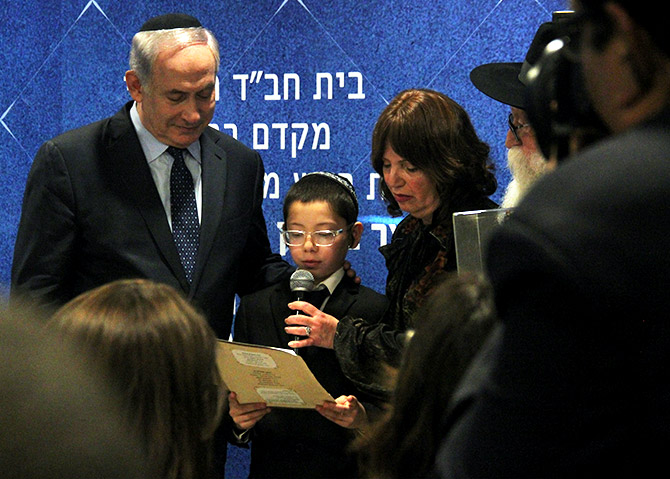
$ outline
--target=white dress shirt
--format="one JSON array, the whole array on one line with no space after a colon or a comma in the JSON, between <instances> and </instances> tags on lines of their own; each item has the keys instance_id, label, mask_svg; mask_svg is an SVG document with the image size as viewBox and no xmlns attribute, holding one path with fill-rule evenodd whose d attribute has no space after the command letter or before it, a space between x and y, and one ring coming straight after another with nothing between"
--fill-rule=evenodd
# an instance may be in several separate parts
<instances>
[{"instance_id":1,"label":"white dress shirt","mask_svg":"<svg viewBox=\"0 0 670 479\"><path fill-rule=\"evenodd\" d=\"M136 102L130 110L131 120L136 131L143 151L148 164L167 217L171 229L170 184L170 172L174 159L167 151L168 146L158 140L145 128L140 119ZM201 159L201 150L199 141L196 141L187 147L188 154L184 155L185 163L193 177L199 221L201 222L202 202Z\"/></svg>"}]
</instances>

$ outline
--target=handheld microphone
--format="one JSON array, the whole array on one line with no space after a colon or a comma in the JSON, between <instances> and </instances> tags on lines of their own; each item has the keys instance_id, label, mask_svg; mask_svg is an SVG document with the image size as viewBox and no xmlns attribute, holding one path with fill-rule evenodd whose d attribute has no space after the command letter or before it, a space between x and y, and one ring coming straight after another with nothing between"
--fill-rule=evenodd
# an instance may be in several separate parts
<instances>
[{"instance_id":1,"label":"handheld microphone","mask_svg":"<svg viewBox=\"0 0 670 479\"><path fill-rule=\"evenodd\" d=\"M311 272L307 271L308 270L297 269L291 276L289 281L290 289L294 294L296 300L303 301L306 292L313 290L315 280ZM302 337L296 335L293 340L297 341Z\"/></svg>"}]
</instances>

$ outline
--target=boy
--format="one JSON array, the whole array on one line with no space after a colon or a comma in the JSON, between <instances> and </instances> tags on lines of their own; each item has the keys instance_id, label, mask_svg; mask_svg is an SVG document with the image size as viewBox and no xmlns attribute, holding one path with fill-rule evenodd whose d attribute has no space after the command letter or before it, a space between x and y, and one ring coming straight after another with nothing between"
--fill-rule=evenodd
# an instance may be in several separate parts
<instances>
[{"instance_id":1,"label":"boy","mask_svg":"<svg viewBox=\"0 0 670 479\"><path fill-rule=\"evenodd\" d=\"M375 407L367 399L343 374L332 349L308 347L300 349L300 354L315 376L328 392L337 399L337 419L327 420L322 408L311 410L277 409L271 411L264 403L238 404L234 391L229 396L230 413L241 443L252 440L250 477L305 477L353 477L357 475L355 459L348 454L348 445L355 436L355 430L367 422L366 408ZM358 203L353 186L344 178L328 172L314 172L306 175L290 188L284 200L284 224L282 235L298 268L312 272L316 290L325 288L329 296L314 305L335 316L354 315L375 322L379 321L387 305L385 296L357 284L345 274L342 268L348 249L358 246L364 226L357 221ZM234 341L286 348L293 336L286 333L284 319L293 312L286 305L295 299L287 280L242 298L235 320Z\"/></svg>"}]
</instances>

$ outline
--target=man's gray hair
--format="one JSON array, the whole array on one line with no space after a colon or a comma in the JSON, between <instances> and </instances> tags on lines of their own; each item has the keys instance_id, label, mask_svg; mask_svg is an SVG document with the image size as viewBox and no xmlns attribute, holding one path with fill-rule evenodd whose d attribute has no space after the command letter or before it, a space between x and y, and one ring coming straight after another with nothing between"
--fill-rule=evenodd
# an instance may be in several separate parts
<instances>
[{"instance_id":1,"label":"man's gray hair","mask_svg":"<svg viewBox=\"0 0 670 479\"><path fill-rule=\"evenodd\" d=\"M151 82L152 68L160 52L168 49L185 47L196 44L206 44L211 50L215 58L217 73L220 62L219 48L217 40L210 31L202 27L194 27L190 28L180 28L137 32L133 37L129 61L130 69L134 71L145 90L150 87Z\"/></svg>"}]
</instances>

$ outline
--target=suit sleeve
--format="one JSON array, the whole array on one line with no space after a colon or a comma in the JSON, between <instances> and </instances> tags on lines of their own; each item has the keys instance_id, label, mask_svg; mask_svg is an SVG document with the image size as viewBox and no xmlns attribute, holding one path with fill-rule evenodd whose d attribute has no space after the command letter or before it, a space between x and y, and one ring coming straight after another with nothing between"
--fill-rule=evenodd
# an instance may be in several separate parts
<instances>
[{"instance_id":1,"label":"suit sleeve","mask_svg":"<svg viewBox=\"0 0 670 479\"><path fill-rule=\"evenodd\" d=\"M499 476L504 477L532 477L544 475L569 476L575 443L569 439L578 437L584 425L595 424L605 432L611 423L624 424L628 417L622 404L632 404L626 392L639 390L628 386L635 380L627 380L627 365L635 365L637 360L628 356L618 336L635 337L612 317L591 308L586 287L579 280L585 276L577 272L570 257L546 236L537 234L516 218L493 237L489 244L488 271L495 288L497 312L504 326L475 360L469 373L456 390L447 423L448 433L437 459L438 467L445 477L458 477L466 471L469 477ZM566 472L551 469L557 464L568 466ZM607 328L597 324L600 317L607 318ZM615 358L622 358L620 367L613 367ZM605 420L611 410L616 421Z\"/></svg>"},{"instance_id":2,"label":"suit sleeve","mask_svg":"<svg viewBox=\"0 0 670 479\"><path fill-rule=\"evenodd\" d=\"M57 306L66 302L72 297L70 272L75 248L76 237L75 208L73 192L69 174L61 153L53 142L48 141L41 147L36 156L27 181L20 222L15 245L11 281L11 294L12 298L25 297L48 306Z\"/></svg>"},{"instance_id":3,"label":"suit sleeve","mask_svg":"<svg viewBox=\"0 0 670 479\"><path fill-rule=\"evenodd\" d=\"M247 302L244 297L240 301L237 311L235 315L233 335L233 340L237 342L249 342L249 337L246 330L247 324L247 313L246 315L247 307Z\"/></svg>"},{"instance_id":4,"label":"suit sleeve","mask_svg":"<svg viewBox=\"0 0 670 479\"><path fill-rule=\"evenodd\" d=\"M393 329L384 323L371 323L365 318L347 316L340 319L334 341L334 349L341 367L347 378L355 384L360 389L376 397L385 399L390 392L386 386L386 382L379 364L387 364L397 368L405 335L404 333Z\"/></svg>"},{"instance_id":5,"label":"suit sleeve","mask_svg":"<svg viewBox=\"0 0 670 479\"><path fill-rule=\"evenodd\" d=\"M268 238L268 234L264 214L262 209L264 178L264 167L259 154L255 153L257 158L257 169L252 198L252 223L244 251L248 259L246 267L241 270L240 286L237 292L240 296L260 290L267 286L289 278L293 268L277 254L272 252Z\"/></svg>"},{"instance_id":6,"label":"suit sleeve","mask_svg":"<svg viewBox=\"0 0 670 479\"><path fill-rule=\"evenodd\" d=\"M387 356L395 354L399 354L404 334L394 330L382 322L388 306L388 301L386 297L370 290L361 290L361 299L366 307L348 312L346 316L340 318L334 340L334 350L339 364L344 374L357 388L376 400L387 400L390 392L387 386L387 381L380 364L390 362Z\"/></svg>"}]
</instances>

